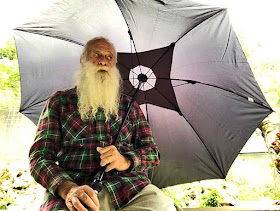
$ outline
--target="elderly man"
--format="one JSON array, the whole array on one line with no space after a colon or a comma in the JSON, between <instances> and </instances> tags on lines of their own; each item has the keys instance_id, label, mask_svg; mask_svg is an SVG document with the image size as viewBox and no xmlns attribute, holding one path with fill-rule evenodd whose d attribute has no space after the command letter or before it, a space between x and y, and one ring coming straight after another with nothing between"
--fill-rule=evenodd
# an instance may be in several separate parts
<instances>
[{"instance_id":1,"label":"elderly man","mask_svg":"<svg viewBox=\"0 0 280 211\"><path fill-rule=\"evenodd\" d=\"M130 98L120 94L121 80L120 74L116 66L117 54L113 45L107 39L100 37L91 40L87 43L81 56L81 69L76 80L75 88L54 93L47 103L41 115L35 141L30 150L29 156L32 176L47 189L44 203L40 210L84 210L88 207L95 211L100 210L175 210L173 201L167 197L156 187L151 184L147 176L147 169L159 164L159 153L149 126L138 104L134 102L127 120L121 131L120 139L115 143L115 139ZM97 196L93 189L89 186L102 166L106 166L106 173L103 178L103 189Z\"/></svg>"}]
</instances>

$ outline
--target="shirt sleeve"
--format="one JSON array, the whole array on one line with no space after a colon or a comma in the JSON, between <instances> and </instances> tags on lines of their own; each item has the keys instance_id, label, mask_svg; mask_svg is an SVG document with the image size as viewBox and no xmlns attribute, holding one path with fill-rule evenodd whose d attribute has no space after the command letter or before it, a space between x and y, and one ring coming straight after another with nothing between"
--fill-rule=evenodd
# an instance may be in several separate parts
<instances>
[{"instance_id":1,"label":"shirt sleeve","mask_svg":"<svg viewBox=\"0 0 280 211\"><path fill-rule=\"evenodd\" d=\"M61 137L60 130L60 123L59 116L60 112L59 101L59 92L55 92L45 105L40 117L36 134L35 140L30 150L29 155L30 168L31 174L35 180L48 190L51 194L55 195L58 187L62 182L68 180L73 181L69 175L60 167L56 163L57 159L57 155L60 149L60 141Z\"/></svg>"},{"instance_id":2,"label":"shirt sleeve","mask_svg":"<svg viewBox=\"0 0 280 211\"><path fill-rule=\"evenodd\" d=\"M160 162L159 157L159 152L153 137L151 129L141 109L137 103L136 100L133 105L132 116L131 121L132 119L133 127L133 137L135 141L135 149L136 150L127 152L124 154L130 156L130 157L133 162L133 167L132 165L131 171L144 171L157 165L159 165Z\"/></svg>"}]
</instances>

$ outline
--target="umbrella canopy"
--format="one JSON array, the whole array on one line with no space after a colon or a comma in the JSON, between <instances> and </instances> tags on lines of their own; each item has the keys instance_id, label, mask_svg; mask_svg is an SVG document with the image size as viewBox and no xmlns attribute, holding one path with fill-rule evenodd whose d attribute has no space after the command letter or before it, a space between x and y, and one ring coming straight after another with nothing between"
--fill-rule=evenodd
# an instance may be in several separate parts
<instances>
[{"instance_id":1,"label":"umbrella canopy","mask_svg":"<svg viewBox=\"0 0 280 211\"><path fill-rule=\"evenodd\" d=\"M250 136L263 119L272 112L261 91L255 79L240 45L230 23L226 9L204 5L190 1L130 0L87 0L83 1L75 0L59 0L38 19L15 28L15 34L20 70L22 98L20 111L37 124L40 113L46 101L53 92L73 87L75 75L79 68L79 58L82 52L83 46L88 40L98 36L104 36L114 43L118 54L118 66L124 81L124 93L130 95L138 85L140 76L147 79L139 92L137 99L150 124L161 154L161 165L148 172L152 182L159 187L163 187L192 181L215 178L224 178L234 160Z\"/></svg>"}]
</instances>

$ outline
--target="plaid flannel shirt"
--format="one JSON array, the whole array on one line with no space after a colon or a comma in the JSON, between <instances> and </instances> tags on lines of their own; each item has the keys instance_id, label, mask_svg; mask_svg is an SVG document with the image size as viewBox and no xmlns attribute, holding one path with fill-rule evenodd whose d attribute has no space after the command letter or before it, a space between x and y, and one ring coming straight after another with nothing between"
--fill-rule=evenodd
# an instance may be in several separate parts
<instances>
[{"instance_id":1,"label":"plaid flannel shirt","mask_svg":"<svg viewBox=\"0 0 280 211\"><path fill-rule=\"evenodd\" d=\"M97 113L95 120L87 121L82 121L77 108L77 100L76 88L68 90L54 93L47 103L41 115L38 126L35 141L30 150L29 156L31 173L35 180L47 189L44 205L41 206L41 210L48 210L67 209L63 199L58 196L56 192L59 185L63 182L67 180L73 181L79 185L90 184L93 180L94 175L100 170L100 157L95 147L105 147L113 144L120 126L122 117L124 116L130 99L122 94L119 110L119 119L112 117L110 121L106 122L104 112L100 108ZM151 130L138 104L134 102L132 109L121 131L121 135L115 145L121 154L129 155L133 162L133 167L128 171L119 171L113 170L105 174L103 178L103 183L107 188L110 194L114 208L119 209L123 207L150 182L147 175L147 169L159 164L159 153L153 138Z\"/></svg>"}]
</instances>

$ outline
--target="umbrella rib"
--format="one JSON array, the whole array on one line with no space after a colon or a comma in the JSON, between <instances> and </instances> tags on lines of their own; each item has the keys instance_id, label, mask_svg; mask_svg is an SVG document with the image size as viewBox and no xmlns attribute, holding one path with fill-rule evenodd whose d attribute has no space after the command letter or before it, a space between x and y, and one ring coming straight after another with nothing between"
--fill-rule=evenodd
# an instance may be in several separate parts
<instances>
[{"instance_id":1,"label":"umbrella rib","mask_svg":"<svg viewBox=\"0 0 280 211\"><path fill-rule=\"evenodd\" d=\"M128 95L130 95L135 88L134 86L129 92ZM138 83L137 82L136 86L137 88L139 84L139 80Z\"/></svg>"},{"instance_id":2,"label":"umbrella rib","mask_svg":"<svg viewBox=\"0 0 280 211\"><path fill-rule=\"evenodd\" d=\"M131 69L127 67L123 64L118 62L118 64L122 66L128 70L132 71L136 76L138 74L136 73Z\"/></svg>"},{"instance_id":3,"label":"umbrella rib","mask_svg":"<svg viewBox=\"0 0 280 211\"><path fill-rule=\"evenodd\" d=\"M218 14L219 14L227 9L220 8L216 10L218 12L216 13L211 16L207 18L201 22L194 26L186 32L180 37L175 41L174 45L175 44L187 34L195 28L205 21L210 19L211 18L212 18Z\"/></svg>"},{"instance_id":4,"label":"umbrella rib","mask_svg":"<svg viewBox=\"0 0 280 211\"><path fill-rule=\"evenodd\" d=\"M188 84L193 84L197 83L208 86L214 87L231 93L235 94L248 100L250 98L238 92L222 87L221 87L217 85L211 84L206 83L193 80L182 79L178 79L162 78L156 78L159 79L166 80L183 81L188 82ZM274 110L264 104L260 101L257 99L253 99L253 102L262 106L270 110L271 111L272 111Z\"/></svg>"},{"instance_id":5,"label":"umbrella rib","mask_svg":"<svg viewBox=\"0 0 280 211\"><path fill-rule=\"evenodd\" d=\"M131 60L131 66L133 63L133 59L132 48L131 39L130 41L131 55L130 54ZM133 85L134 83L134 74L132 79L133 81ZM132 72L135 74L133 70Z\"/></svg>"},{"instance_id":6,"label":"umbrella rib","mask_svg":"<svg viewBox=\"0 0 280 211\"><path fill-rule=\"evenodd\" d=\"M171 43L169 46L169 47L158 59L151 67L147 73L146 74L147 76L149 72L151 72L149 76L148 77L148 78L154 73L150 71L153 69L153 68L160 60L170 49L171 47L175 45L175 43Z\"/></svg>"},{"instance_id":7,"label":"umbrella rib","mask_svg":"<svg viewBox=\"0 0 280 211\"><path fill-rule=\"evenodd\" d=\"M46 98L48 99L42 100L40 101L30 105L29 106L19 110L19 112L22 112L34 106L39 104L48 100L50 98Z\"/></svg>"},{"instance_id":8,"label":"umbrella rib","mask_svg":"<svg viewBox=\"0 0 280 211\"><path fill-rule=\"evenodd\" d=\"M128 94L130 94L134 88L134 86L129 92ZM126 84L125 84L123 85L127 87L128 90L128 88Z\"/></svg>"},{"instance_id":9,"label":"umbrella rib","mask_svg":"<svg viewBox=\"0 0 280 211\"><path fill-rule=\"evenodd\" d=\"M138 65L140 69L141 75L142 73L141 67L140 65L140 61L136 47L135 43L132 36L129 26L126 20L122 11L121 9L120 11L124 19L128 29L128 33L133 44L135 51L138 62ZM119 8L120 6L116 0L115 1L118 6Z\"/></svg>"},{"instance_id":10,"label":"umbrella rib","mask_svg":"<svg viewBox=\"0 0 280 211\"><path fill-rule=\"evenodd\" d=\"M202 138L200 137L198 132L197 131L193 126L187 119L184 115L185 114L182 114L183 118L187 121L195 133L198 137L205 148L206 149L207 149L207 147L204 142ZM222 174L222 175L225 179L225 176L222 170L218 164L216 160L212 154L207 150L205 150L209 153L209 155L215 163L218 168ZM220 174L212 169L211 170L217 173L218 174ZM205 164L204 161L203 163Z\"/></svg>"},{"instance_id":11,"label":"umbrella rib","mask_svg":"<svg viewBox=\"0 0 280 211\"><path fill-rule=\"evenodd\" d=\"M138 65L140 70L140 73L143 74L141 68L139 56L137 51L136 48L134 41L131 34L130 30L129 28L129 32L128 32L131 37L132 42L133 42L134 47L136 54L135 52L138 61Z\"/></svg>"},{"instance_id":12,"label":"umbrella rib","mask_svg":"<svg viewBox=\"0 0 280 211\"><path fill-rule=\"evenodd\" d=\"M148 103L145 103L146 110L147 120L149 123L149 118L148 111L147 104ZM145 100L147 102L147 99L146 92L144 92L144 96Z\"/></svg>"},{"instance_id":13,"label":"umbrella rib","mask_svg":"<svg viewBox=\"0 0 280 211\"><path fill-rule=\"evenodd\" d=\"M55 38L65 41L66 41L82 46L83 46L85 45L81 43L67 38L63 38L59 36L54 35L50 35L38 32L39 31L34 31L30 32L29 30L25 30L16 28L13 30L17 31L21 31L27 33L35 34L48 37Z\"/></svg>"},{"instance_id":14,"label":"umbrella rib","mask_svg":"<svg viewBox=\"0 0 280 211\"><path fill-rule=\"evenodd\" d=\"M145 82L148 83L153 89L154 86L147 81Z\"/></svg>"},{"instance_id":15,"label":"umbrella rib","mask_svg":"<svg viewBox=\"0 0 280 211\"><path fill-rule=\"evenodd\" d=\"M177 85L172 86L173 88L176 87L184 85L189 84L189 82L185 82L185 83Z\"/></svg>"},{"instance_id":16,"label":"umbrella rib","mask_svg":"<svg viewBox=\"0 0 280 211\"><path fill-rule=\"evenodd\" d=\"M154 104L152 102L149 102L149 101L142 98L137 97L137 101L139 101L139 100L143 101L144 103L143 103L144 104L144 103L147 103L147 104ZM129 94L125 94L125 93L123 93L124 95L131 97ZM132 92L130 91L130 92ZM141 105L142 105L142 104Z\"/></svg>"},{"instance_id":17,"label":"umbrella rib","mask_svg":"<svg viewBox=\"0 0 280 211\"><path fill-rule=\"evenodd\" d=\"M211 156L215 163L218 168L222 174L222 176L216 171L212 168L210 168L210 165L209 165L205 162L199 157L197 156L198 159L206 166L212 171L216 173L218 175L220 176L218 177L225 178L226 178L226 176L223 172L220 167L217 163L213 156L212 157L211 153L208 154ZM204 146L205 147L207 147L203 144L205 143L201 140L203 139L200 139L202 143ZM207 152L209 152L208 149Z\"/></svg>"},{"instance_id":18,"label":"umbrella rib","mask_svg":"<svg viewBox=\"0 0 280 211\"><path fill-rule=\"evenodd\" d=\"M164 94L163 96L163 93L155 87L153 88L163 97L174 107L174 110L181 114L182 114L179 108L174 105Z\"/></svg>"}]
</instances>

